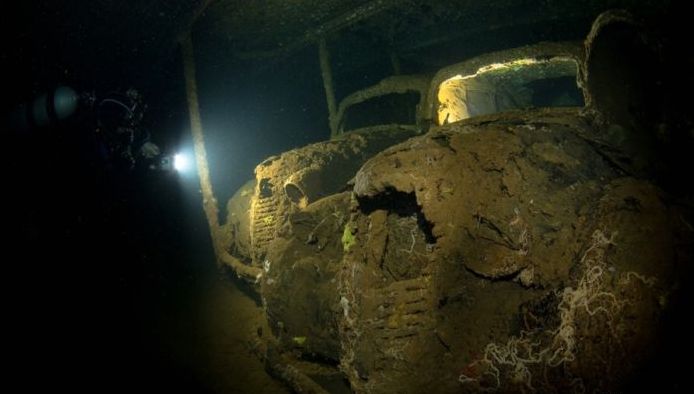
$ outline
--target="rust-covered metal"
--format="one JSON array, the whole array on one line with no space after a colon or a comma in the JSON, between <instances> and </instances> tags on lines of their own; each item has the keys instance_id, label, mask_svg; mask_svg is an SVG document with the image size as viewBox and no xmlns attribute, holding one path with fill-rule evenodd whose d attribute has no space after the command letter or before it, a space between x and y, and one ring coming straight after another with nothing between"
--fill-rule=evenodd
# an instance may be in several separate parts
<instances>
[{"instance_id":1,"label":"rust-covered metal","mask_svg":"<svg viewBox=\"0 0 694 394\"><path fill-rule=\"evenodd\" d=\"M238 57L249 59L261 59L286 56L329 36L397 6L408 5L399 0L308 0L297 2L288 2L280 0L265 1L261 5L255 2L246 2L238 4L230 0L215 2L210 8L210 24L220 31L234 30L234 39L242 41L242 45L248 49L235 52Z\"/></svg>"},{"instance_id":2,"label":"rust-covered metal","mask_svg":"<svg viewBox=\"0 0 694 394\"><path fill-rule=\"evenodd\" d=\"M580 68L583 63L583 49L581 42L545 42L517 48L485 54L443 68L434 75L430 85L424 112L426 118L434 124L437 117L437 112L440 105L437 92L443 82L458 75L464 76L476 74L481 68L492 64L505 63L520 59L540 59L563 58L575 60L578 74L580 75ZM576 82L581 83L580 77Z\"/></svg>"},{"instance_id":3,"label":"rust-covered metal","mask_svg":"<svg viewBox=\"0 0 694 394\"><path fill-rule=\"evenodd\" d=\"M321 74L323 82L328 110L328 121L330 129L330 138L334 138L337 135L335 123L337 108L333 84L332 68L330 62L330 56L326 40L325 38L321 38L318 43L319 53L319 61L321 69Z\"/></svg>"},{"instance_id":4,"label":"rust-covered metal","mask_svg":"<svg viewBox=\"0 0 694 394\"><path fill-rule=\"evenodd\" d=\"M181 44L182 49L190 120L196 160L203 200L202 202L209 228L216 257L218 261L227 266L239 277L249 282L255 282L261 273L259 269L245 264L227 251L223 246L223 238L218 217L218 206L211 183L208 164L198 100L192 39L189 34L182 39Z\"/></svg>"},{"instance_id":5,"label":"rust-covered metal","mask_svg":"<svg viewBox=\"0 0 694 394\"><path fill-rule=\"evenodd\" d=\"M620 391L658 352L660 329L671 309L670 300L685 279L681 274L694 254L691 201L679 197L638 167L651 159L652 148L636 142L601 99L615 103L592 77L610 74L609 51L596 51L595 44L607 39L607 49L619 49L621 43L640 37L625 13L618 13L599 18L587 42L587 59L580 43L543 43L481 56L443 69L431 80L421 76L393 78L347 97L338 108L338 120L349 107L392 92L418 91L421 95L419 122L432 121L439 104L436 93L442 82L458 75L472 75L487 65L520 59L569 59L576 64L577 83L584 89L587 107L514 109L457 121L428 129L401 125L381 125L271 157L256 167L256 184L250 210L250 261L260 270L259 289L271 330L273 350L282 354L278 368L284 379L314 388L313 383L296 374L288 354L338 366L355 393L477 392L519 392ZM563 63L547 75L567 77ZM610 38L610 26L628 26ZM640 124L642 133L654 131Z\"/></svg>"},{"instance_id":6,"label":"rust-covered metal","mask_svg":"<svg viewBox=\"0 0 694 394\"><path fill-rule=\"evenodd\" d=\"M256 266L260 267L265 259L268 244L275 238L277 232L290 214L321 198L343 190L364 161L386 148L413 135L413 130L395 127L383 130L349 134L341 138L311 145L284 153L267 159L256 167L256 189L251 211L251 226L252 258Z\"/></svg>"},{"instance_id":7,"label":"rust-covered metal","mask_svg":"<svg viewBox=\"0 0 694 394\"><path fill-rule=\"evenodd\" d=\"M342 366L356 393L421 392L432 386L440 392L524 391L563 392L577 384L564 375L579 377L586 390L611 391L624 383L624 377L639 369L644 355L653 350L656 332L651 319L661 319L667 309L658 300L667 295L674 284L678 255L686 255L693 244L675 246L690 230L672 219L684 213L667 201L666 194L651 182L626 176L603 153L608 147L594 145L593 136L600 133L575 109L538 109L482 116L448 125L390 148L367 162L355 176L353 214L348 225L356 240L343 259L340 278ZM627 206L637 200L640 208L631 211ZM602 370L620 371L606 377Z\"/></svg>"},{"instance_id":8,"label":"rust-covered metal","mask_svg":"<svg viewBox=\"0 0 694 394\"><path fill-rule=\"evenodd\" d=\"M417 123L409 126L420 126L424 118L424 112L430 79L427 75L399 75L386 78L375 85L350 94L341 101L335 117L335 128L337 135L344 133L343 122L346 111L353 106L373 98L395 93L418 92L420 98L416 110Z\"/></svg>"}]
</instances>

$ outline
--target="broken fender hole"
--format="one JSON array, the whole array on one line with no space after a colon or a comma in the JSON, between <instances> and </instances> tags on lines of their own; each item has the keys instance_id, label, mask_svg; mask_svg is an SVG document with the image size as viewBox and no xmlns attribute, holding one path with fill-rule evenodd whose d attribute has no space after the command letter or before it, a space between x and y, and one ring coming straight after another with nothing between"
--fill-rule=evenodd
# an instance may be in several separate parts
<instances>
[{"instance_id":1,"label":"broken fender hole","mask_svg":"<svg viewBox=\"0 0 694 394\"><path fill-rule=\"evenodd\" d=\"M433 223L429 222L421 211L421 207L417 203L414 192L407 193L399 191L390 186L380 193L374 196L357 196L360 210L367 215L377 210L384 210L396 214L401 217L407 217L416 216L417 221L417 225L424 235L426 243L431 244L436 243L436 238L432 233Z\"/></svg>"}]
</instances>

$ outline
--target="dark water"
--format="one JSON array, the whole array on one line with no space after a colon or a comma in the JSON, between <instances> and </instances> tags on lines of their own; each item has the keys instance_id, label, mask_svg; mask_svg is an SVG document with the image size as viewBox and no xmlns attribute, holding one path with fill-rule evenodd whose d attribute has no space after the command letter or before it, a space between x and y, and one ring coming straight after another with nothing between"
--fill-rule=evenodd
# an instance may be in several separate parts
<instances>
[{"instance_id":1,"label":"dark water","mask_svg":"<svg viewBox=\"0 0 694 394\"><path fill-rule=\"evenodd\" d=\"M26 221L17 229L18 243L13 243L17 256L7 270L11 303L8 324L17 365L29 367L24 385L27 390L44 387L69 387L79 391L161 390L180 392L243 392L249 387L265 388L261 392L283 392L282 384L270 379L248 345L255 333L260 311L257 305L237 288L232 279L217 270L203 216L196 203L183 197L184 191L176 177L132 179L112 178L96 179L70 166L53 166L46 162L34 179L44 179L40 182L16 182L26 193L19 199L12 199L14 219ZM25 278L19 286L17 278Z\"/></svg>"}]
</instances>

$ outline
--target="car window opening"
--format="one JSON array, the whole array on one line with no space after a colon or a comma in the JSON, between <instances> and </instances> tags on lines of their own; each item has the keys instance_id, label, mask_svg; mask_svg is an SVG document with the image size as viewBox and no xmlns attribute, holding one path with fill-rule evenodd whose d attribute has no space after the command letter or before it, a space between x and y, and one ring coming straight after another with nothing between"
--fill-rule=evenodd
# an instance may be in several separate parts
<instances>
[{"instance_id":1,"label":"car window opening","mask_svg":"<svg viewBox=\"0 0 694 394\"><path fill-rule=\"evenodd\" d=\"M535 107L551 107L584 106L583 97L576 81L578 67L575 59L558 57L549 59L520 59L505 63L496 63L482 67L473 74L467 75L456 75L443 81L439 86L437 96L439 105L437 111L437 124L442 125L477 116L502 112L508 110Z\"/></svg>"}]
</instances>

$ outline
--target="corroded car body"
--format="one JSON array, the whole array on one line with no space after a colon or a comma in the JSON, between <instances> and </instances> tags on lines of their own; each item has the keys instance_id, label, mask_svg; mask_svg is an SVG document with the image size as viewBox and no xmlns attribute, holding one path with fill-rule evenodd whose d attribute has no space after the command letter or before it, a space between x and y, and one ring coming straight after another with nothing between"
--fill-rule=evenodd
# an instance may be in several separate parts
<instances>
[{"instance_id":1,"label":"corroded car body","mask_svg":"<svg viewBox=\"0 0 694 394\"><path fill-rule=\"evenodd\" d=\"M436 386L437 392L610 390L621 387L653 352L658 320L666 311L680 264L691 257L690 207L674 204L672 196L655 182L647 165L654 154L649 148L650 118L622 107L638 105L638 85L628 92L605 88L604 81L622 72L614 66L613 50L626 33L639 28L626 13L614 12L599 17L583 47L574 43L545 43L482 56L439 70L425 90L419 78L413 86L422 94L414 127L391 125L345 133L340 138L302 148L267 159L257 167L254 189L246 192L244 209L231 210L237 236L227 243L230 251L262 271L256 282L273 335L268 341L270 365L291 364L297 354L316 363L337 366L356 392L424 392ZM561 107L528 108L535 100L527 85L538 78L573 78L584 93L580 100L560 94L550 100ZM306 374L292 368L283 378L299 383ZM373 90L346 100L352 104L375 94ZM635 45L630 51L649 50Z\"/></svg>"}]
</instances>

